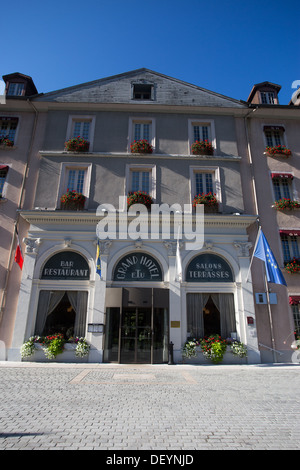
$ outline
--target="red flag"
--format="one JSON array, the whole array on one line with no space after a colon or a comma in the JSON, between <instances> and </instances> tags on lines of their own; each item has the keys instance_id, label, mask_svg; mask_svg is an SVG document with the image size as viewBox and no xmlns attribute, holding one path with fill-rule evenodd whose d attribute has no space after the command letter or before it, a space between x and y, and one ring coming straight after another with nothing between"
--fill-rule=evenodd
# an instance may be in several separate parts
<instances>
[{"instance_id":1,"label":"red flag","mask_svg":"<svg viewBox=\"0 0 300 470\"><path fill-rule=\"evenodd\" d=\"M22 271L22 269L24 260L23 257L22 252L18 235L18 231L17 233L17 238L18 244L16 250L15 257L15 261L19 266Z\"/></svg>"}]
</instances>

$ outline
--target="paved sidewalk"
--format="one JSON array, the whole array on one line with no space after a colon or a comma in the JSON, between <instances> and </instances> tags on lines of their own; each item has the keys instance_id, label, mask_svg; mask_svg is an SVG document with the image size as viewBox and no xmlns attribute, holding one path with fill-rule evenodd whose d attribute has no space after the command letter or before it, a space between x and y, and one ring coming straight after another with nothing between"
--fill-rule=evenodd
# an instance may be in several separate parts
<instances>
[{"instance_id":1,"label":"paved sidewalk","mask_svg":"<svg viewBox=\"0 0 300 470\"><path fill-rule=\"evenodd\" d=\"M16 363L0 362L0 450L75 450L79 449L120 450L152 450L181 451L226 449L267 450L271 449L288 450L300 449L300 365L249 365L245 366L205 365L157 365L67 364Z\"/></svg>"}]
</instances>

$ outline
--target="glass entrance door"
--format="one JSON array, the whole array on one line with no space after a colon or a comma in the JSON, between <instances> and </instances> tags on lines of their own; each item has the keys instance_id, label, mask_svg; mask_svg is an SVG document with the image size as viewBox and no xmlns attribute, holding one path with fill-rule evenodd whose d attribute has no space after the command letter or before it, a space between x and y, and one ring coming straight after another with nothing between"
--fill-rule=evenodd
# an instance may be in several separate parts
<instances>
[{"instance_id":1,"label":"glass entrance door","mask_svg":"<svg viewBox=\"0 0 300 470\"><path fill-rule=\"evenodd\" d=\"M133 307L124 307L122 313L121 340L120 363L151 363L151 343L152 339L151 330L151 308Z\"/></svg>"}]
</instances>

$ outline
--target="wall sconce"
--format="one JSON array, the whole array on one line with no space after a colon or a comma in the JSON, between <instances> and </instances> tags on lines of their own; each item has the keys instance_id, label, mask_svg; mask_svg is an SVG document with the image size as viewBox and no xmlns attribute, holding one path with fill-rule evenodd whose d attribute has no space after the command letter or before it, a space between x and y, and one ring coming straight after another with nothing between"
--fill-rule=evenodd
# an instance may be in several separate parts
<instances>
[{"instance_id":1,"label":"wall sconce","mask_svg":"<svg viewBox=\"0 0 300 470\"><path fill-rule=\"evenodd\" d=\"M89 323L88 326L88 332L95 333L103 333L104 331L104 324L100 323Z\"/></svg>"}]
</instances>

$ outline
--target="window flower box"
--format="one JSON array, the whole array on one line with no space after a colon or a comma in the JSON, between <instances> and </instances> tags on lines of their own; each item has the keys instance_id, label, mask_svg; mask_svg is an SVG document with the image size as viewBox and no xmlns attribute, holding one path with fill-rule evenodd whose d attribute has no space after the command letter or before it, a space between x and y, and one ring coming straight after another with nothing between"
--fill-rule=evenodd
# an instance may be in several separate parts
<instances>
[{"instance_id":1,"label":"window flower box","mask_svg":"<svg viewBox=\"0 0 300 470\"><path fill-rule=\"evenodd\" d=\"M131 149L131 153L143 153L148 154L153 152L153 148L151 144L145 139L142 139L137 141L135 140L134 140L130 147Z\"/></svg>"},{"instance_id":2,"label":"window flower box","mask_svg":"<svg viewBox=\"0 0 300 470\"><path fill-rule=\"evenodd\" d=\"M282 157L287 158L291 156L291 150L287 148L283 145L278 145L276 146L272 146L274 147L268 146L266 148L265 155L273 157Z\"/></svg>"},{"instance_id":3,"label":"window flower box","mask_svg":"<svg viewBox=\"0 0 300 470\"><path fill-rule=\"evenodd\" d=\"M60 208L63 210L83 210L86 198L83 194L78 192L74 190L68 190L61 198L60 200L61 204Z\"/></svg>"},{"instance_id":4,"label":"window flower box","mask_svg":"<svg viewBox=\"0 0 300 470\"><path fill-rule=\"evenodd\" d=\"M65 150L72 152L88 152L89 150L90 143L82 137L78 136L78 137L70 139L66 142L65 143Z\"/></svg>"},{"instance_id":5,"label":"window flower box","mask_svg":"<svg viewBox=\"0 0 300 470\"><path fill-rule=\"evenodd\" d=\"M150 208L152 203L153 203L153 199L150 195L145 192L139 191L135 191L137 192L129 192L127 198L127 208L128 208L135 204L141 204L145 205L148 209Z\"/></svg>"},{"instance_id":6,"label":"window flower box","mask_svg":"<svg viewBox=\"0 0 300 470\"><path fill-rule=\"evenodd\" d=\"M206 140L202 141L195 141L191 146L191 153L194 155L213 155L214 151L214 150L211 143Z\"/></svg>"},{"instance_id":7,"label":"window flower box","mask_svg":"<svg viewBox=\"0 0 300 470\"><path fill-rule=\"evenodd\" d=\"M80 337L70 338L66 341L61 333L56 333L56 334L44 337L36 336L30 337L22 346L20 352L23 361L42 362L50 362L54 360L56 362L64 362L68 363L73 362L88 362L88 357L90 349L90 345L85 338Z\"/></svg>"},{"instance_id":8,"label":"window flower box","mask_svg":"<svg viewBox=\"0 0 300 470\"><path fill-rule=\"evenodd\" d=\"M200 194L195 196L193 202L193 207L195 207L199 204L203 204L204 206L204 211L205 213L214 212L218 212L219 205L217 200L216 195L210 192L210 193L205 194L205 193Z\"/></svg>"},{"instance_id":9,"label":"window flower box","mask_svg":"<svg viewBox=\"0 0 300 470\"><path fill-rule=\"evenodd\" d=\"M208 361L214 364L222 363L229 364L239 364L247 362L247 347L242 343L231 338L224 339L217 335L211 335L211 336L199 339L188 339L184 345L182 352L183 362L188 363L202 364Z\"/></svg>"},{"instance_id":10,"label":"window flower box","mask_svg":"<svg viewBox=\"0 0 300 470\"><path fill-rule=\"evenodd\" d=\"M287 210L299 209L300 207L300 202L292 200L288 198L281 198L283 199L276 200L274 203L274 207L278 210L282 210L289 209Z\"/></svg>"},{"instance_id":11,"label":"window flower box","mask_svg":"<svg viewBox=\"0 0 300 470\"><path fill-rule=\"evenodd\" d=\"M300 259L294 258L291 261L285 264L285 269L287 273L292 274L299 274L300 272Z\"/></svg>"},{"instance_id":12,"label":"window flower box","mask_svg":"<svg viewBox=\"0 0 300 470\"><path fill-rule=\"evenodd\" d=\"M14 145L14 141L10 139L7 137L2 136L1 138L0 136L0 148L4 149L8 148L12 148Z\"/></svg>"}]
</instances>

